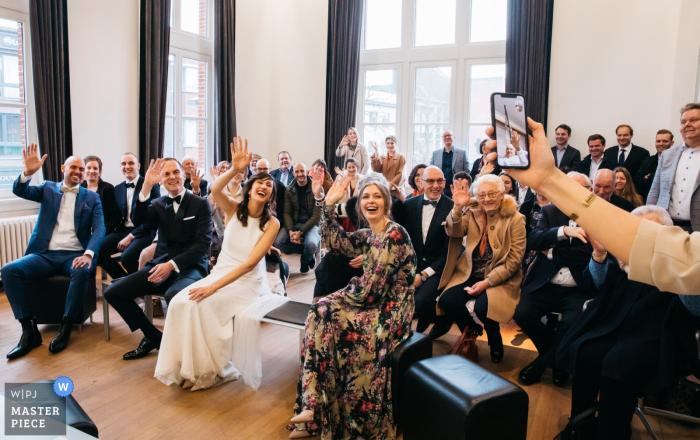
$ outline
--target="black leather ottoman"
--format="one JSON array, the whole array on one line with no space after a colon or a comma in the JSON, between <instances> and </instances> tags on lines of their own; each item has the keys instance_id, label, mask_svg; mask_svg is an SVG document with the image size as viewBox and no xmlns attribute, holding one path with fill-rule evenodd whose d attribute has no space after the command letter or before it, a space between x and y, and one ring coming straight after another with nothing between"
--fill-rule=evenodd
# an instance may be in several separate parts
<instances>
[{"instance_id":1,"label":"black leather ottoman","mask_svg":"<svg viewBox=\"0 0 700 440\"><path fill-rule=\"evenodd\" d=\"M398 429L401 429L403 420L402 402L403 404L402 394L405 393L405 379L406 373L410 366L419 361L432 358L432 339L421 333L413 333L409 338L397 346L392 355L391 364L392 369L391 386L393 402L394 419Z\"/></svg>"},{"instance_id":2,"label":"black leather ottoman","mask_svg":"<svg viewBox=\"0 0 700 440\"><path fill-rule=\"evenodd\" d=\"M70 282L70 278L62 275L54 275L46 279L29 281L26 282L27 293L30 299L33 311L38 324L60 324L64 315L66 298L67 293ZM82 306L74 324L81 324L91 316L96 310L96 285L94 273L90 277L86 295L84 297Z\"/></svg>"},{"instance_id":3,"label":"black leather ottoman","mask_svg":"<svg viewBox=\"0 0 700 440\"><path fill-rule=\"evenodd\" d=\"M495 439L502 440L519 439L526 440L529 399L526 392L516 385L457 355L448 355L416 362L407 371L404 396L402 405L404 409L404 440L468 440Z\"/></svg>"}]
</instances>

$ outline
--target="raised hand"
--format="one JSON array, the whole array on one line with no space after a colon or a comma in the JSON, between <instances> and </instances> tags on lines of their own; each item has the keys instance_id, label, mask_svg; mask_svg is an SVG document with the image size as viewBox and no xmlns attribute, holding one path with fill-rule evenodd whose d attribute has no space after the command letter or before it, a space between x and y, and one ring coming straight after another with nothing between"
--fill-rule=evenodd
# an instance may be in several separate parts
<instances>
[{"instance_id":1,"label":"raised hand","mask_svg":"<svg viewBox=\"0 0 700 440\"><path fill-rule=\"evenodd\" d=\"M249 166L251 162L252 158L252 154L248 150L248 142L245 138L245 146L243 145L243 141L240 136L235 138L233 143L231 143L231 157L232 155L231 163L233 168L239 171L245 171Z\"/></svg>"},{"instance_id":2,"label":"raised hand","mask_svg":"<svg viewBox=\"0 0 700 440\"><path fill-rule=\"evenodd\" d=\"M26 148L22 148L23 169L25 176L31 176L39 170L43 165L47 157L46 153L42 158L39 158L38 151L38 144L29 144Z\"/></svg>"},{"instance_id":3,"label":"raised hand","mask_svg":"<svg viewBox=\"0 0 700 440\"><path fill-rule=\"evenodd\" d=\"M371 141L370 144L373 148L375 152L374 154L378 157L379 157L379 150L375 141Z\"/></svg>"},{"instance_id":4,"label":"raised hand","mask_svg":"<svg viewBox=\"0 0 700 440\"><path fill-rule=\"evenodd\" d=\"M319 200L323 197L323 183L325 178L325 174L322 167L315 167L311 172L312 182L311 180L312 187L312 191L316 199Z\"/></svg>"},{"instance_id":5,"label":"raised hand","mask_svg":"<svg viewBox=\"0 0 700 440\"><path fill-rule=\"evenodd\" d=\"M158 158L160 159L150 161L149 167L146 173L144 180L144 186L148 184L149 189L155 185L160 183L161 179L161 174L165 164L165 162L162 158Z\"/></svg>"},{"instance_id":6,"label":"raised hand","mask_svg":"<svg viewBox=\"0 0 700 440\"><path fill-rule=\"evenodd\" d=\"M463 207L467 205L470 201L471 197L469 193L469 182L465 179L461 179L450 186L453 194L452 198L454 202L454 212L461 212Z\"/></svg>"},{"instance_id":7,"label":"raised hand","mask_svg":"<svg viewBox=\"0 0 700 440\"><path fill-rule=\"evenodd\" d=\"M347 135L346 135L342 138L341 142L341 146L345 146L349 145L350 141Z\"/></svg>"},{"instance_id":8,"label":"raised hand","mask_svg":"<svg viewBox=\"0 0 700 440\"><path fill-rule=\"evenodd\" d=\"M191 185L193 189L193 193L196 188L197 194L199 191L201 181L204 176L204 171L199 169L195 169L191 176Z\"/></svg>"},{"instance_id":9,"label":"raised hand","mask_svg":"<svg viewBox=\"0 0 700 440\"><path fill-rule=\"evenodd\" d=\"M521 150L520 145L520 136L518 132L514 130L512 132L511 139L511 143L517 152Z\"/></svg>"},{"instance_id":10,"label":"raised hand","mask_svg":"<svg viewBox=\"0 0 700 440\"><path fill-rule=\"evenodd\" d=\"M486 162L482 167L481 171L479 174L479 176L487 175L492 173L495 168L494 164L491 162Z\"/></svg>"},{"instance_id":11,"label":"raised hand","mask_svg":"<svg viewBox=\"0 0 700 440\"><path fill-rule=\"evenodd\" d=\"M350 183L350 178L348 177L339 176L337 176L326 197L326 205L333 205L337 203L346 193L348 187Z\"/></svg>"},{"instance_id":12,"label":"raised hand","mask_svg":"<svg viewBox=\"0 0 700 440\"><path fill-rule=\"evenodd\" d=\"M219 174L217 166L211 166L210 169L210 175L211 175L213 180L216 180L219 176Z\"/></svg>"},{"instance_id":13,"label":"raised hand","mask_svg":"<svg viewBox=\"0 0 700 440\"><path fill-rule=\"evenodd\" d=\"M340 168L336 166L335 169L336 175L339 176L343 176L343 178L346 174L346 172L345 171L340 169Z\"/></svg>"}]
</instances>

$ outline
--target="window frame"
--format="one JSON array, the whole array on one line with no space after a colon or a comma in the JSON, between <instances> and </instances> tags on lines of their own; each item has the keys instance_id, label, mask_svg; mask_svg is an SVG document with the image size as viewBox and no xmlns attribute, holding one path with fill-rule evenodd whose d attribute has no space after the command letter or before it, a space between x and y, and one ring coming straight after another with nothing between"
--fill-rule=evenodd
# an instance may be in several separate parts
<instances>
[{"instance_id":1,"label":"window frame","mask_svg":"<svg viewBox=\"0 0 700 440\"><path fill-rule=\"evenodd\" d=\"M389 126L393 125L396 127L395 131L397 138L400 134L402 115L402 95L401 90L403 70L402 64L388 64L365 66L361 66L360 71L360 76L358 80L358 90L361 95L360 100L361 104L358 104L356 112L356 127L358 131L358 139L364 135L364 130L366 126ZM368 123L364 122L364 98L366 74L367 71L382 71L384 70L397 70L397 92L396 115L396 119L394 123ZM370 156L375 152L370 145L363 142ZM386 151L383 148L383 139L382 143L378 145L381 155Z\"/></svg>"},{"instance_id":2,"label":"window frame","mask_svg":"<svg viewBox=\"0 0 700 440\"><path fill-rule=\"evenodd\" d=\"M456 0L455 24L455 44L425 46L415 46L415 0L402 0L401 47L397 48L365 50L365 17L363 17L360 60L360 79L358 83L358 98L356 124L361 143L367 145L368 140L363 139L365 123L363 119L364 101L364 73L368 70L380 70L392 66L400 66L397 102L397 124L396 133L399 143L397 151L406 157L408 172L413 166L413 121L416 68L443 65L453 62L452 79L450 121L446 125L455 135L455 146L469 151L469 127L477 124L469 122L469 106L471 66L477 64L505 64L505 41L469 42L471 27L471 0ZM470 164L478 158L469 154Z\"/></svg>"},{"instance_id":3,"label":"window frame","mask_svg":"<svg viewBox=\"0 0 700 440\"><path fill-rule=\"evenodd\" d=\"M23 45L23 77L25 103L0 100L0 107L16 108L25 110L25 134L26 144L38 143L38 138L36 122L35 103L33 80L33 62L31 52L31 37L29 13L0 4L0 17L23 23L22 41ZM21 211L35 209L39 207L37 203L22 199L15 196L10 188L0 189L0 212L12 215L12 211ZM32 183L36 185L43 182L43 174L41 168L32 178Z\"/></svg>"}]
</instances>

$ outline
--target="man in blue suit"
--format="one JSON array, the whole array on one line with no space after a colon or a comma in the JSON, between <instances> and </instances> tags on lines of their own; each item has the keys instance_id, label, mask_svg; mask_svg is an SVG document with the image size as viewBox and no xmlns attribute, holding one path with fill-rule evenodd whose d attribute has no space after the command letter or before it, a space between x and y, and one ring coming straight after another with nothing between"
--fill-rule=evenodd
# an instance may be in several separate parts
<instances>
[{"instance_id":1,"label":"man in blue suit","mask_svg":"<svg viewBox=\"0 0 700 440\"><path fill-rule=\"evenodd\" d=\"M23 153L24 172L14 181L13 193L19 197L40 203L39 217L23 258L2 266L1 274L5 291L15 317L22 325L22 334L19 344L6 355L9 360L21 357L37 346L41 345L42 341L25 287L25 281L41 279L59 273L71 278L63 319L58 332L49 347L49 351L56 354L66 348L74 320L77 316L88 287L89 278L94 272L93 259L97 258L101 243L105 235L105 230L102 206L98 195L80 186L84 177L85 165L82 159L76 156L69 157L61 167L65 179L59 183L47 181L38 186L29 186L31 176L41 168L47 156L39 158L37 144L31 144Z\"/></svg>"}]
</instances>

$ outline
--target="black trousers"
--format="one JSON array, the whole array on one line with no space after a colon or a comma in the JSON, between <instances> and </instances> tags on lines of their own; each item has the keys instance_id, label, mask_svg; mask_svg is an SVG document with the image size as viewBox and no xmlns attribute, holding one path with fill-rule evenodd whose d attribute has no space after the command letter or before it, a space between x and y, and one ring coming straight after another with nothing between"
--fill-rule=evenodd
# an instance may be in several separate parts
<instances>
[{"instance_id":1,"label":"black trousers","mask_svg":"<svg viewBox=\"0 0 700 440\"><path fill-rule=\"evenodd\" d=\"M441 274L435 274L424 282L416 289L414 294L415 300L415 314L419 321L425 324L434 323L437 317L436 310L436 300L439 295L438 287L440 282Z\"/></svg>"},{"instance_id":2,"label":"black trousers","mask_svg":"<svg viewBox=\"0 0 700 440\"><path fill-rule=\"evenodd\" d=\"M440 306L446 312L448 319L452 322L456 322L462 333L467 326L475 330L480 332L482 327L475 322L468 310L466 306L467 302L475 298L464 290L477 282L482 281L471 276L466 282L452 287L444 291L440 299ZM484 325L483 329L486 331L489 344L493 350L499 351L503 346L499 323L491 319L487 318L488 310L488 297L485 290L476 297L474 309L475 314Z\"/></svg>"},{"instance_id":3,"label":"black trousers","mask_svg":"<svg viewBox=\"0 0 700 440\"><path fill-rule=\"evenodd\" d=\"M149 234L143 237L134 239L127 248L123 252L118 250L117 246L119 242L132 232L135 228L122 227L106 236L101 245L98 260L98 265L103 269L114 279L120 278L129 274L135 273L138 270L140 254L144 248L150 245L153 241L153 237ZM120 257L112 258L112 255L121 253ZM124 268L119 265L120 261ZM128 270L125 273L124 269Z\"/></svg>"},{"instance_id":4,"label":"black trousers","mask_svg":"<svg viewBox=\"0 0 700 440\"><path fill-rule=\"evenodd\" d=\"M618 380L602 376L603 364L608 353L616 344L616 336L612 334L584 342L579 349L577 357L576 373L572 383L572 418L589 408L598 405L597 436L598 440L619 440L631 438L631 424L637 401L637 396L634 390L628 385Z\"/></svg>"},{"instance_id":5,"label":"black trousers","mask_svg":"<svg viewBox=\"0 0 700 440\"><path fill-rule=\"evenodd\" d=\"M201 276L188 275L188 271L181 275L174 271L170 275L165 281L158 285L148 281L149 271L155 266L149 262L143 269L116 281L104 292L104 297L108 302L120 315L129 326L132 332L140 328L148 339L160 339L161 333L148 319L134 299L146 295L164 296L168 304L177 293L199 280Z\"/></svg>"},{"instance_id":6,"label":"black trousers","mask_svg":"<svg viewBox=\"0 0 700 440\"><path fill-rule=\"evenodd\" d=\"M539 353L539 359L548 367L554 367L556 351L566 332L583 312L583 304L592 296L580 287L565 287L548 283L538 289L522 296L515 311L514 319L523 331L533 342ZM554 330L542 323L541 318L553 312L560 313L561 317Z\"/></svg>"}]
</instances>

